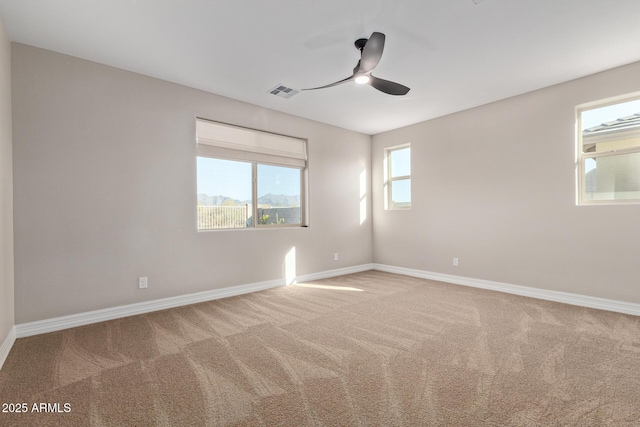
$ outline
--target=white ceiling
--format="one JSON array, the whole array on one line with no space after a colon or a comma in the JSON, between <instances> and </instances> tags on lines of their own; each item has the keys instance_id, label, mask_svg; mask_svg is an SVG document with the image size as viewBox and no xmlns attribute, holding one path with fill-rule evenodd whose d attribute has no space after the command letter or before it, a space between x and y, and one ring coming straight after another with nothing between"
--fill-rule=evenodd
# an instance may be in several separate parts
<instances>
[{"instance_id":1,"label":"white ceiling","mask_svg":"<svg viewBox=\"0 0 640 427\"><path fill-rule=\"evenodd\" d=\"M127 0L0 0L0 13L11 40L125 69L367 134L379 133L640 60L640 0L485 0L476 5L473 0ZM349 76L360 57L352 42L375 31L386 33L385 51L374 75L410 86L409 94L402 97L388 96L368 86L350 83L322 90L301 93L288 100L267 93L278 83L297 88L321 86Z\"/></svg>"}]
</instances>

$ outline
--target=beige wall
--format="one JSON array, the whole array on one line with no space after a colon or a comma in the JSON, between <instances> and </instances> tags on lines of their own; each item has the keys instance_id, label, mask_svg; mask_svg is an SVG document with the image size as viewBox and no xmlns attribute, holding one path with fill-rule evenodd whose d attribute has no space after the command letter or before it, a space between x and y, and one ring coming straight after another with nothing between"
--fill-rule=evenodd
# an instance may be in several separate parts
<instances>
[{"instance_id":1,"label":"beige wall","mask_svg":"<svg viewBox=\"0 0 640 427\"><path fill-rule=\"evenodd\" d=\"M640 303L638 256L640 252L640 205L610 206L575 206L575 105L640 90L640 62L627 66L383 134L373 136L372 166L374 260L378 263L435 272ZM413 207L411 211L384 211L382 192L384 147L407 143L412 143ZM452 267L452 257L460 257L460 267Z\"/></svg>"},{"instance_id":2,"label":"beige wall","mask_svg":"<svg viewBox=\"0 0 640 427\"><path fill-rule=\"evenodd\" d=\"M0 19L0 345L4 341L14 324L14 257L13 234L13 208L12 143L11 94L11 46L3 24Z\"/></svg>"},{"instance_id":3,"label":"beige wall","mask_svg":"<svg viewBox=\"0 0 640 427\"><path fill-rule=\"evenodd\" d=\"M371 214L360 224L360 173L370 165L370 137L166 82L20 44L12 44L14 136L16 324L104 308L230 286L283 278L283 259L292 246L296 247L298 275L313 273L372 262ZM195 116L309 139L309 170L310 228L196 232L196 189ZM137 277L149 276L149 290L137 290ZM340 252L340 262L333 262L333 252Z\"/></svg>"},{"instance_id":4,"label":"beige wall","mask_svg":"<svg viewBox=\"0 0 640 427\"><path fill-rule=\"evenodd\" d=\"M218 288L283 278L283 257L295 245L298 275L373 262L640 303L636 255L640 249L639 206L575 206L574 133L575 105L640 90L639 63L376 136L371 137L128 72L23 45L12 44L15 235L15 324ZM196 233L195 154L195 116L309 139L311 228ZM11 118L9 102L0 113L2 145L3 297L2 331L13 326L13 300L11 234ZM382 193L382 156L384 147L412 142L413 168L413 208L409 211L384 211ZM4 37L2 57L3 89L9 92L9 44ZM362 224L360 180L364 170L368 178L365 198L366 218ZM149 290L137 290L138 276L149 276ZM460 257L460 267L451 267L451 257ZM340 262L333 262L332 253L340 252Z\"/></svg>"}]
</instances>

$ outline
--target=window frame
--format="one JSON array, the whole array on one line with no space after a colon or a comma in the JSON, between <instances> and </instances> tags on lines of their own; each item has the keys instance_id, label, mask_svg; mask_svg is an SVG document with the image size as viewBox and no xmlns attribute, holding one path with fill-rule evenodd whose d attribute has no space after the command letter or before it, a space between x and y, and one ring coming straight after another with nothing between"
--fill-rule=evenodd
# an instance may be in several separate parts
<instances>
[{"instance_id":1,"label":"window frame","mask_svg":"<svg viewBox=\"0 0 640 427\"><path fill-rule=\"evenodd\" d=\"M302 227L306 226L305 221L305 193L304 189L306 188L305 183L306 168L299 168L290 166L274 165L267 163L252 162L252 216L254 219L251 226L246 227L242 229L277 228L298 227ZM299 170L300 176L300 223L278 224L260 224L257 214L258 212L258 165L267 165L293 169Z\"/></svg>"},{"instance_id":2,"label":"window frame","mask_svg":"<svg viewBox=\"0 0 640 427\"><path fill-rule=\"evenodd\" d=\"M412 180L412 166L411 143L407 143L399 145L385 148L384 155L384 206L385 210L411 210L412 206L412 185L409 196L409 204L406 206L396 206L393 204L392 183L396 181L409 181L410 185ZM394 177L392 175L392 167L391 156L394 151L398 151L409 147L409 163L410 171L409 175L405 175Z\"/></svg>"},{"instance_id":3,"label":"window frame","mask_svg":"<svg viewBox=\"0 0 640 427\"><path fill-rule=\"evenodd\" d=\"M227 157L224 149L221 155L212 154L207 152L199 153L198 131L196 130L196 168L197 170L197 159L201 157L234 162L245 163L251 165L251 225L247 221L247 226L243 227L209 228L199 228L198 209L196 203L196 232L244 230L269 229L308 227L307 203L308 181L308 161L307 157L308 139L299 138L251 128L238 126L196 117L197 128L199 122L227 128L234 132L255 132L256 138L263 136L296 140L301 144L305 156L304 166L279 163L278 158L250 159L238 159L232 155ZM258 187L259 183L258 170L259 165L272 166L297 170L299 174L300 185L299 194L300 221L296 223L270 224L261 224L258 217ZM228 146L234 143L229 140L219 141ZM196 195L198 179L196 170Z\"/></svg>"},{"instance_id":4,"label":"window frame","mask_svg":"<svg viewBox=\"0 0 640 427\"><path fill-rule=\"evenodd\" d=\"M588 103L576 107L576 196L576 205L581 206L614 205L625 205L640 204L640 197L635 199L586 200L586 160L614 156L640 153L640 144L633 147L624 148L605 151L583 152L582 113L588 111L628 102L640 100L640 93L635 93Z\"/></svg>"}]
</instances>

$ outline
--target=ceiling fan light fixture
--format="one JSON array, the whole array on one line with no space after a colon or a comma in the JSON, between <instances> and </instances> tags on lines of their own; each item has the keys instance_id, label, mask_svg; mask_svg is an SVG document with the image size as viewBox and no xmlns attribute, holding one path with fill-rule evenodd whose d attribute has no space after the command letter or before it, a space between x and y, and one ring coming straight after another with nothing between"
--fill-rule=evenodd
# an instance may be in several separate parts
<instances>
[{"instance_id":1,"label":"ceiling fan light fixture","mask_svg":"<svg viewBox=\"0 0 640 427\"><path fill-rule=\"evenodd\" d=\"M365 84L369 82L370 78L368 75L362 75L355 78L355 82L358 84Z\"/></svg>"}]
</instances>

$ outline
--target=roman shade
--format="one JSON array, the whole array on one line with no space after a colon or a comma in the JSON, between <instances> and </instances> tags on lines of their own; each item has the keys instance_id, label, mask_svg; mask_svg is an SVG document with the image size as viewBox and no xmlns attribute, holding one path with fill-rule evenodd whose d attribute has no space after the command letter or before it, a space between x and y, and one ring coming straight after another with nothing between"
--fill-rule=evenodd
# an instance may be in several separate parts
<instances>
[{"instance_id":1,"label":"roman shade","mask_svg":"<svg viewBox=\"0 0 640 427\"><path fill-rule=\"evenodd\" d=\"M203 157L219 158L231 160L260 163L301 168L305 168L307 159L306 146L306 140L220 123L202 119L196 119L197 155Z\"/></svg>"}]
</instances>

